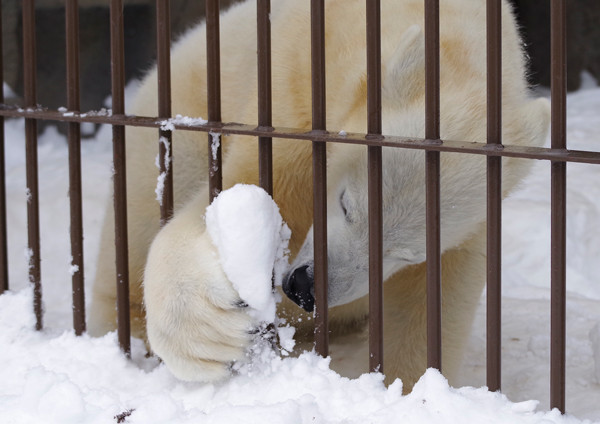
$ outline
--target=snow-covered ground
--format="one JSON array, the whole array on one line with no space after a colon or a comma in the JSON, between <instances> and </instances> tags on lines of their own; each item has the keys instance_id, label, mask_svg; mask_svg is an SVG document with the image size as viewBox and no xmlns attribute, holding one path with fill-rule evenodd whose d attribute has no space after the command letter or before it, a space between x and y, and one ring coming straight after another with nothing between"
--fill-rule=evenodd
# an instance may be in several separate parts
<instances>
[{"instance_id":1,"label":"snow-covered ground","mask_svg":"<svg viewBox=\"0 0 600 424\"><path fill-rule=\"evenodd\" d=\"M34 332L30 290L27 285L25 188L23 122L18 120L7 122L7 180L10 280L11 290L0 298L0 423L164 423L340 423L368 422L447 423L569 423L600 422L600 289L597 278L600 274L600 244L595 237L600 213L600 167L588 165L569 164L568 229L567 416L548 411L549 383L549 163L539 162L523 189L504 202L503 345L503 394L489 393L485 386L485 311L482 301L459 383L463 388L451 388L436 371L428 371L410 395L402 396L400 381L386 389L379 374L367 374L355 379L343 378L329 369L328 361L308 352L299 358L265 357L222 384L196 384L177 381L156 359L146 358L143 343L134 339L131 360L125 359L118 350L115 333L101 338L75 337L71 330L70 261L67 184L68 176L66 141L55 131L49 128L39 141L42 267L45 325L43 332ZM88 287L94 275L97 242L110 182L111 155L110 128L102 128L95 141L83 142L83 163L85 276ZM587 88L569 96L569 148L600 150L600 88Z\"/></svg>"}]
</instances>

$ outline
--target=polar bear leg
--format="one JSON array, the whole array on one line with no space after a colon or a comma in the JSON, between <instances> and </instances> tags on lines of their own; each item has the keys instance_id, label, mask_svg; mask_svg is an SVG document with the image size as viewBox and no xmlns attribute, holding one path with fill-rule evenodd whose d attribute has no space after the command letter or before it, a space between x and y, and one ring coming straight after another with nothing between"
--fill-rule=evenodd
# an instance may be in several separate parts
<instances>
[{"instance_id":1,"label":"polar bear leg","mask_svg":"<svg viewBox=\"0 0 600 424\"><path fill-rule=\"evenodd\" d=\"M426 369L427 359L426 264L421 264L408 267L392 276L384 285L384 332L385 336L384 351L384 372L389 376L397 376L402 378L405 393L411 391L414 384ZM458 247L445 252L442 257L442 371L451 383L460 366L477 307L485 282L485 245L485 227L481 227L471 238ZM392 383L393 377L386 382Z\"/></svg>"},{"instance_id":2,"label":"polar bear leg","mask_svg":"<svg viewBox=\"0 0 600 424\"><path fill-rule=\"evenodd\" d=\"M128 202L128 232L129 300L131 335L138 338L145 339L145 316L142 300L143 296L141 286L144 266L151 241L158 230L158 204L155 208L151 197L139 199L140 194L134 192ZM91 336L101 336L117 328L117 295L114 217L113 205L110 201L106 207L106 211L102 229L97 264L97 269L92 289L92 300L89 308L88 331Z\"/></svg>"},{"instance_id":3,"label":"polar bear leg","mask_svg":"<svg viewBox=\"0 0 600 424\"><path fill-rule=\"evenodd\" d=\"M203 217L208 197L205 190L187 205L159 232L150 249L144 277L144 298L147 316L147 335L152 349L179 379L193 381L214 381L226 376L231 362L243 358L245 350L252 338L251 334L255 324L245 310L246 305L241 300L222 270L218 255L206 230Z\"/></svg>"}]
</instances>

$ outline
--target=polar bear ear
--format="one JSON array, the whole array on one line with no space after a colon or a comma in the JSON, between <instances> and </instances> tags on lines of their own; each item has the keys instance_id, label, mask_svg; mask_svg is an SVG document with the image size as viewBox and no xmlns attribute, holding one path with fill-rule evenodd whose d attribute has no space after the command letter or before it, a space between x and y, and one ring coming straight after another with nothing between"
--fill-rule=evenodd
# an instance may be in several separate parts
<instances>
[{"instance_id":1,"label":"polar bear ear","mask_svg":"<svg viewBox=\"0 0 600 424\"><path fill-rule=\"evenodd\" d=\"M385 74L383 82L383 98L392 104L401 104L405 103L412 98L424 92L424 74L425 60L424 37L422 29L419 25L411 25L403 34L399 43L391 56L387 61L385 65Z\"/></svg>"}]
</instances>

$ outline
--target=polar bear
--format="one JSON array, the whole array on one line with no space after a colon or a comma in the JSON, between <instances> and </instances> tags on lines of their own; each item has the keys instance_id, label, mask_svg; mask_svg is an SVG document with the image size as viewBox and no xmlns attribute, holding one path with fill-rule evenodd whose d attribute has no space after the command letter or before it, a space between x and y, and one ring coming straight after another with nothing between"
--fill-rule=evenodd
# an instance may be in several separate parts
<instances>
[{"instance_id":1,"label":"polar bear","mask_svg":"<svg viewBox=\"0 0 600 424\"><path fill-rule=\"evenodd\" d=\"M133 335L148 338L151 348L177 377L185 380L214 381L228 375L231 363L241 358L252 338L251 329L258 327L224 274L202 218L208 203L206 134L192 131L174 131L175 214L171 221L159 231L159 208L155 199L157 130L129 128L127 134L129 241ZM400 376L407 391L426 368L425 247L424 152L417 150L383 148L384 319L384 356L387 382ZM441 158L441 184L443 344L444 371L450 379L457 370L485 279L485 157L476 155L442 153ZM328 235L330 327L332 339L363 330L368 311L367 182L366 147L328 143ZM443 139L486 142L485 1L449 0L440 3L441 89L441 135ZM424 13L422 0L381 0L383 134L424 137ZM363 1L326 0L327 127L332 131L366 133L365 6ZM272 45L273 122L276 126L311 129L310 13L308 1L278 0L271 5ZM289 246L293 263L282 285L290 297L310 311L312 263L312 193L311 142L273 140L274 198L293 234ZM248 0L223 13L221 23L221 71L223 121L251 123L257 121L256 3ZM503 141L507 144L542 145L549 123L548 101L530 98L524 75L523 52L510 6L502 1L503 66ZM173 114L207 117L205 30L202 23L178 40L172 52ZM97 334L115 328L115 299L112 206L108 206L92 302L90 332ZM227 136L223 140L223 188L239 183L258 184L257 140L249 137ZM132 109L137 115L157 115L157 75L155 69L144 79ZM286 298L278 311L299 328L299 337L311 333L310 315ZM503 191L507 195L528 171L525 160L504 158Z\"/></svg>"}]
</instances>

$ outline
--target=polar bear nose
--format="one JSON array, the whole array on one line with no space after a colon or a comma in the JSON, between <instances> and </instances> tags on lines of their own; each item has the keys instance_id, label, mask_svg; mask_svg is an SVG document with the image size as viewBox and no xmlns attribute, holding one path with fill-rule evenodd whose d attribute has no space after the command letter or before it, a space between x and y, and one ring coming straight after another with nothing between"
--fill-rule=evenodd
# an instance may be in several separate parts
<instances>
[{"instance_id":1,"label":"polar bear nose","mask_svg":"<svg viewBox=\"0 0 600 424\"><path fill-rule=\"evenodd\" d=\"M308 266L304 265L293 270L283 284L283 291L291 300L308 312L312 312L314 307L314 298L313 293L314 279L307 273Z\"/></svg>"}]
</instances>

